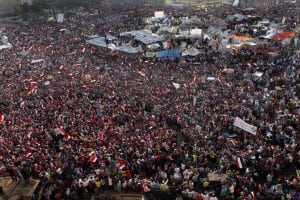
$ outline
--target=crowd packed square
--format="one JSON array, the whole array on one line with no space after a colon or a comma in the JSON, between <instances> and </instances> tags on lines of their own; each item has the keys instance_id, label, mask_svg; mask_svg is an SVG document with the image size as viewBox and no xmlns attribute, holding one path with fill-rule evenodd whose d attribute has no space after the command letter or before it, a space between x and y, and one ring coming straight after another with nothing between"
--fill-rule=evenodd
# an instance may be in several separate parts
<instances>
[{"instance_id":1,"label":"crowd packed square","mask_svg":"<svg viewBox=\"0 0 300 200\"><path fill-rule=\"evenodd\" d=\"M0 24L1 35L5 35L12 47L0 50L0 161L13 180L21 180L25 184L29 177L40 179L47 185L43 192L43 199L83 199L85 193L100 193L105 191L142 192L150 199L249 199L300 199L299 187L300 181L295 169L300 168L299 121L299 68L296 53L300 46L295 42L285 46L272 40L270 46L276 49L276 55L265 54L254 47L242 48L237 51L221 52L209 46L206 39L197 40L197 46L207 46L204 53L193 58L183 57L174 60L143 57L141 53L131 54L94 46L86 42L90 35L111 33L117 36L123 31L142 29L141 18L149 16L153 11L140 12L140 7L127 8L119 7L118 14L109 14L114 8L109 7L104 11L100 9L92 15L76 15L67 17L63 23L58 23L34 16L27 22L4 22ZM291 7L295 4L266 5L259 3L252 6L256 14L275 21L285 13L285 30L294 32L299 24L299 13ZM242 8L225 5L201 13L204 25L211 14L223 18L240 12ZM254 135L235 126L234 121L238 118L257 128ZM191 17L201 11L185 12L164 8L169 15ZM252 76L256 71L263 72L263 77L257 80ZM171 41L171 45L176 46L176 42ZM207 77L216 77L212 81ZM233 30L238 35L240 30Z\"/></svg>"}]
</instances>

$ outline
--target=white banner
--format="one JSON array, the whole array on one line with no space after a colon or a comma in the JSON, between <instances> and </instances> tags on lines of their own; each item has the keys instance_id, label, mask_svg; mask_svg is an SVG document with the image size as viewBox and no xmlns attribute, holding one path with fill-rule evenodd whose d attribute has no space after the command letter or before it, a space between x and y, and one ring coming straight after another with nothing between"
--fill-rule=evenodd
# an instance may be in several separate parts
<instances>
[{"instance_id":1,"label":"white banner","mask_svg":"<svg viewBox=\"0 0 300 200\"><path fill-rule=\"evenodd\" d=\"M240 128L245 131L250 133L256 135L257 127L247 123L238 117L236 117L233 125Z\"/></svg>"},{"instance_id":2,"label":"white banner","mask_svg":"<svg viewBox=\"0 0 300 200\"><path fill-rule=\"evenodd\" d=\"M63 23L64 21L64 14L62 13L58 13L57 16L57 23Z\"/></svg>"},{"instance_id":3,"label":"white banner","mask_svg":"<svg viewBox=\"0 0 300 200\"><path fill-rule=\"evenodd\" d=\"M164 11L155 11L154 13L154 17L159 18L163 18L164 16Z\"/></svg>"}]
</instances>

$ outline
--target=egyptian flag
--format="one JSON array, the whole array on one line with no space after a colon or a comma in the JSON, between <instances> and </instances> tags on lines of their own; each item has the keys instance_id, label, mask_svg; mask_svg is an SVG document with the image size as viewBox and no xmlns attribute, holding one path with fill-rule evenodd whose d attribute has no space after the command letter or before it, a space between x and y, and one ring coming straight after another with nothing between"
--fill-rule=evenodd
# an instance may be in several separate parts
<instances>
[{"instance_id":1,"label":"egyptian flag","mask_svg":"<svg viewBox=\"0 0 300 200\"><path fill-rule=\"evenodd\" d=\"M31 78L27 78L26 80L31 84L37 84L37 81L35 81Z\"/></svg>"},{"instance_id":2,"label":"egyptian flag","mask_svg":"<svg viewBox=\"0 0 300 200\"><path fill-rule=\"evenodd\" d=\"M40 145L36 140L32 139L31 140L31 145L34 147L39 147Z\"/></svg>"},{"instance_id":3,"label":"egyptian flag","mask_svg":"<svg viewBox=\"0 0 300 200\"><path fill-rule=\"evenodd\" d=\"M126 164L126 162L124 161L119 161L118 166L120 170L123 170L125 168Z\"/></svg>"},{"instance_id":4,"label":"egyptian flag","mask_svg":"<svg viewBox=\"0 0 300 200\"><path fill-rule=\"evenodd\" d=\"M56 134L57 133L65 136L65 140L68 141L71 137L65 130L59 127L55 128L55 130Z\"/></svg>"},{"instance_id":5,"label":"egyptian flag","mask_svg":"<svg viewBox=\"0 0 300 200\"><path fill-rule=\"evenodd\" d=\"M84 46L81 50L82 54L84 54L86 49Z\"/></svg>"},{"instance_id":6,"label":"egyptian flag","mask_svg":"<svg viewBox=\"0 0 300 200\"><path fill-rule=\"evenodd\" d=\"M247 66L250 67L254 66L253 65L253 62L249 61L248 63L247 61Z\"/></svg>"},{"instance_id":7,"label":"egyptian flag","mask_svg":"<svg viewBox=\"0 0 300 200\"><path fill-rule=\"evenodd\" d=\"M37 88L37 86L31 86L29 89L28 94L32 94L36 92Z\"/></svg>"},{"instance_id":8,"label":"egyptian flag","mask_svg":"<svg viewBox=\"0 0 300 200\"><path fill-rule=\"evenodd\" d=\"M191 84L195 84L197 79L197 74L194 74L192 80Z\"/></svg>"},{"instance_id":9,"label":"egyptian flag","mask_svg":"<svg viewBox=\"0 0 300 200\"><path fill-rule=\"evenodd\" d=\"M87 154L87 156L91 157L94 153L95 155L95 151L88 151Z\"/></svg>"},{"instance_id":10,"label":"egyptian flag","mask_svg":"<svg viewBox=\"0 0 300 200\"><path fill-rule=\"evenodd\" d=\"M91 156L89 160L91 163L95 163L97 161L97 157L95 156Z\"/></svg>"},{"instance_id":11,"label":"egyptian flag","mask_svg":"<svg viewBox=\"0 0 300 200\"><path fill-rule=\"evenodd\" d=\"M25 133L25 137L28 138L30 138L32 134L32 132L30 131L26 131Z\"/></svg>"},{"instance_id":12,"label":"egyptian flag","mask_svg":"<svg viewBox=\"0 0 300 200\"><path fill-rule=\"evenodd\" d=\"M145 72L141 70L142 71L138 71L138 72L140 75L145 77L146 76Z\"/></svg>"},{"instance_id":13,"label":"egyptian flag","mask_svg":"<svg viewBox=\"0 0 300 200\"><path fill-rule=\"evenodd\" d=\"M90 52L92 54L94 54L95 50L95 48L93 47L91 47Z\"/></svg>"},{"instance_id":14,"label":"egyptian flag","mask_svg":"<svg viewBox=\"0 0 300 200\"><path fill-rule=\"evenodd\" d=\"M184 83L184 87L186 88L190 87L190 86L189 82L185 82L187 83Z\"/></svg>"},{"instance_id":15,"label":"egyptian flag","mask_svg":"<svg viewBox=\"0 0 300 200\"><path fill-rule=\"evenodd\" d=\"M236 164L238 169L242 169L243 167L242 161L240 157L237 156L236 159Z\"/></svg>"},{"instance_id":16,"label":"egyptian flag","mask_svg":"<svg viewBox=\"0 0 300 200\"><path fill-rule=\"evenodd\" d=\"M27 152L25 155L26 158L28 158L33 154L31 152Z\"/></svg>"},{"instance_id":17,"label":"egyptian flag","mask_svg":"<svg viewBox=\"0 0 300 200\"><path fill-rule=\"evenodd\" d=\"M3 122L4 122L4 115L2 114L0 114L0 123Z\"/></svg>"},{"instance_id":18,"label":"egyptian flag","mask_svg":"<svg viewBox=\"0 0 300 200\"><path fill-rule=\"evenodd\" d=\"M69 141L71 137L71 136L67 134L66 136L65 134L65 141Z\"/></svg>"},{"instance_id":19,"label":"egyptian flag","mask_svg":"<svg viewBox=\"0 0 300 200\"><path fill-rule=\"evenodd\" d=\"M231 138L230 141L233 145L237 145L238 142L237 141L235 138Z\"/></svg>"},{"instance_id":20,"label":"egyptian flag","mask_svg":"<svg viewBox=\"0 0 300 200\"><path fill-rule=\"evenodd\" d=\"M97 140L102 141L104 138L104 132L100 133L99 132L97 139Z\"/></svg>"},{"instance_id":21,"label":"egyptian flag","mask_svg":"<svg viewBox=\"0 0 300 200\"><path fill-rule=\"evenodd\" d=\"M64 136L67 135L67 132L63 129L62 128L57 126L55 129L55 131L56 133L64 135Z\"/></svg>"}]
</instances>

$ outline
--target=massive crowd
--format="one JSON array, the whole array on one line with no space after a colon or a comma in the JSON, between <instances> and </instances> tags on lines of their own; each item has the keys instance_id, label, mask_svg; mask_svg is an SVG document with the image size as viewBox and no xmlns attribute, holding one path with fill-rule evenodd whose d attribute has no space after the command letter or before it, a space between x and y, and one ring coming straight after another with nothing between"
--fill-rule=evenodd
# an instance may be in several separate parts
<instances>
[{"instance_id":1,"label":"massive crowd","mask_svg":"<svg viewBox=\"0 0 300 200\"><path fill-rule=\"evenodd\" d=\"M158 60L154 58L143 58L138 55L122 53L112 54L110 50L85 43L89 35L111 32L117 35L124 29L137 29L143 26L140 19L145 13L138 10L127 11L120 7L122 14L103 15L100 11L92 15L68 17L64 23L47 22L43 19L33 19L29 22L1 23L2 35L6 35L13 47L0 51L0 85L1 143L0 150L1 160L13 179L20 179L25 183L31 177L47 181L47 186L43 192L43 199L83 199L85 193L93 193L109 190L143 192L151 198L222 199L300 199L298 190L299 180L294 169L300 166L299 153L299 68L293 60L294 53L297 47L293 46L282 47L278 43L271 44L278 49L278 56L262 55L258 54L255 48L247 48L237 52L220 53L211 49L196 59L197 63L191 62ZM255 7L257 14L273 19L290 7L286 6L267 5ZM255 136L232 125L236 116L259 128ZM224 6L214 10L209 10L206 15L213 14L221 17L236 12L240 9ZM290 9L287 18L288 28L292 30L299 22L299 16ZM263 79L252 79L255 71L264 71ZM234 68L234 73L224 73L224 68ZM208 178L208 174L216 174L217 178L213 180ZM180 83L182 87L175 89L172 82ZM240 159L242 166L237 167L236 158ZM206 77L216 77L216 81L209 81ZM220 175L227 177L219 180ZM60 30L66 28L69 32Z\"/></svg>"}]
</instances>

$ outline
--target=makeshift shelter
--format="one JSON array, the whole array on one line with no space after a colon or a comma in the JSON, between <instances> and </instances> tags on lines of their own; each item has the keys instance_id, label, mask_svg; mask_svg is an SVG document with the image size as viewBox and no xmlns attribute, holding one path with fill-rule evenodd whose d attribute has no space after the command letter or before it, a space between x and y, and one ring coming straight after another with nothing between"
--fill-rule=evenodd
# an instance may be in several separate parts
<instances>
[{"instance_id":1,"label":"makeshift shelter","mask_svg":"<svg viewBox=\"0 0 300 200\"><path fill-rule=\"evenodd\" d=\"M7 44L0 45L0 50L7 49L9 49L13 46L9 43L5 43Z\"/></svg>"},{"instance_id":2,"label":"makeshift shelter","mask_svg":"<svg viewBox=\"0 0 300 200\"><path fill-rule=\"evenodd\" d=\"M124 36L131 35L134 39L134 40L138 41L146 45L147 45L159 42L164 41L164 38L158 35L153 33L149 30L134 30L132 31L120 33L121 38L122 37Z\"/></svg>"},{"instance_id":3,"label":"makeshift shelter","mask_svg":"<svg viewBox=\"0 0 300 200\"><path fill-rule=\"evenodd\" d=\"M239 48L245 46L255 46L256 44L256 42L254 42L253 38L247 36L237 35L232 35L231 38L231 42L232 42L231 46L237 48Z\"/></svg>"},{"instance_id":4,"label":"makeshift shelter","mask_svg":"<svg viewBox=\"0 0 300 200\"><path fill-rule=\"evenodd\" d=\"M277 42L280 42L283 46L288 45L290 44L291 40L295 35L295 33L293 32L280 32L276 34L275 34L273 38L271 39Z\"/></svg>"},{"instance_id":5,"label":"makeshift shelter","mask_svg":"<svg viewBox=\"0 0 300 200\"><path fill-rule=\"evenodd\" d=\"M182 56L196 56L200 54L200 51L197 49L193 47L192 48L186 49L182 54Z\"/></svg>"},{"instance_id":6,"label":"makeshift shelter","mask_svg":"<svg viewBox=\"0 0 300 200\"><path fill-rule=\"evenodd\" d=\"M178 58L180 57L180 53L178 48L172 48L172 49L161 51L160 51L156 53L156 57L161 58Z\"/></svg>"}]
</instances>

